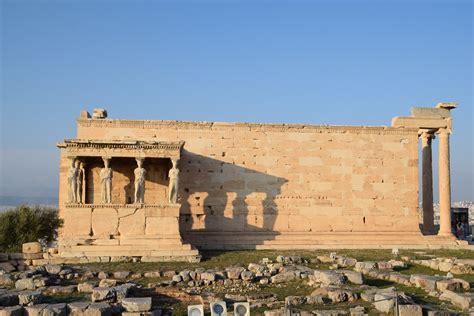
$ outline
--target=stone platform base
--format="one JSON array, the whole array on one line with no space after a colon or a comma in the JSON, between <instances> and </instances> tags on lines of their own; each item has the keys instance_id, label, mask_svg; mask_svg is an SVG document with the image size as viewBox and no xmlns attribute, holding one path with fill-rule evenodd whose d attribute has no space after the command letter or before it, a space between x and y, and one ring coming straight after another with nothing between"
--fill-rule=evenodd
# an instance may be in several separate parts
<instances>
[{"instance_id":1,"label":"stone platform base","mask_svg":"<svg viewBox=\"0 0 474 316\"><path fill-rule=\"evenodd\" d=\"M122 237L118 239L93 239L89 237L63 239L59 241L58 257L65 259L78 259L83 258L82 262L110 262L118 261L122 258L137 258L136 260L147 262L180 261L195 262L200 260L199 251L189 244L184 244L179 236L152 236Z\"/></svg>"},{"instance_id":2,"label":"stone platform base","mask_svg":"<svg viewBox=\"0 0 474 316\"><path fill-rule=\"evenodd\" d=\"M260 249L309 249L390 249L394 248L407 249L436 249L443 248L468 249L468 243L465 241L458 240L453 236L424 236L419 232L367 232L347 233L343 232L311 233L306 232L300 233L283 233L279 234L269 233L252 233L248 232L244 233L202 232L194 232L183 235L184 242L190 242L199 249L219 250Z\"/></svg>"}]
</instances>

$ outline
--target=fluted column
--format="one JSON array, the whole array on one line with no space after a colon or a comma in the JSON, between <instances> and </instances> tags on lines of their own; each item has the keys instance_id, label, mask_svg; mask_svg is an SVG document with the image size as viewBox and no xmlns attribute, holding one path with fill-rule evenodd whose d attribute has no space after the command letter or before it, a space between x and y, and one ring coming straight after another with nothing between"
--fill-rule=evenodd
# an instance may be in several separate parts
<instances>
[{"instance_id":1,"label":"fluted column","mask_svg":"<svg viewBox=\"0 0 474 316\"><path fill-rule=\"evenodd\" d=\"M449 131L446 129L441 129L438 131L439 145L439 182L440 224L439 235L447 236L452 235L451 224L451 197L450 174L450 164L449 141Z\"/></svg>"},{"instance_id":2,"label":"fluted column","mask_svg":"<svg viewBox=\"0 0 474 316\"><path fill-rule=\"evenodd\" d=\"M431 143L434 136L431 131L423 131L421 135L422 145L422 195L423 217L423 229L426 233L430 233L434 231L434 222L433 199L433 183L432 160L432 150Z\"/></svg>"}]
</instances>

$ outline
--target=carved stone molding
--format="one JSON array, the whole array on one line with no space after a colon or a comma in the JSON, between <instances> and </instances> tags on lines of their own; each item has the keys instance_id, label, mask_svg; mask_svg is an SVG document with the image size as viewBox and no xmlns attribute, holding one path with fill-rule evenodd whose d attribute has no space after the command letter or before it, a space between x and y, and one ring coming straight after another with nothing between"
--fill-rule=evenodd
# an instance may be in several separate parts
<instances>
[{"instance_id":1,"label":"carved stone molding","mask_svg":"<svg viewBox=\"0 0 474 316\"><path fill-rule=\"evenodd\" d=\"M160 120L150 121L128 120L104 120L78 119L77 123L79 127L106 128L126 128L149 129L172 129L203 130L247 131L278 132L293 132L298 133L313 132L343 134L345 133L358 134L383 134L410 135L417 132L417 128L407 128L401 129L383 126L343 126L319 125L297 124L273 124L251 123L233 123L209 122L164 121Z\"/></svg>"},{"instance_id":2,"label":"carved stone molding","mask_svg":"<svg viewBox=\"0 0 474 316\"><path fill-rule=\"evenodd\" d=\"M75 139L66 139L63 143L57 144L58 148L62 149L66 156L86 156L107 157L160 158L166 158L179 159L181 150L184 145L184 142L164 142L142 141L131 141L127 140L121 141L84 140Z\"/></svg>"}]
</instances>

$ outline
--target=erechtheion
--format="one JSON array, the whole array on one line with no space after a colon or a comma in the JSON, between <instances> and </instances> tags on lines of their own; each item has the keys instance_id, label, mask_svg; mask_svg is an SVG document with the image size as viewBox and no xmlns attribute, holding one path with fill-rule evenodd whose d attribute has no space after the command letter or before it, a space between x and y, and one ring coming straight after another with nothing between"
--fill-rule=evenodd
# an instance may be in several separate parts
<instances>
[{"instance_id":1,"label":"erechtheion","mask_svg":"<svg viewBox=\"0 0 474 316\"><path fill-rule=\"evenodd\" d=\"M144 261L165 260L193 260L199 257L198 249L278 249L426 247L449 247L457 244L451 232L449 144L452 122L450 112L457 104L441 103L434 108L412 108L411 116L393 118L391 126L338 126L133 120L108 119L106 110L96 108L92 116L84 110L77 120L77 138L65 140L57 146L61 149L59 206L64 225L60 232L59 255L64 257L137 256ZM436 136L439 142L439 175L440 229L436 232L433 223L433 182L431 143ZM422 188L423 222L421 226L418 215L419 187L419 159L422 159ZM419 158L419 139L422 143L422 154Z\"/></svg>"}]
</instances>

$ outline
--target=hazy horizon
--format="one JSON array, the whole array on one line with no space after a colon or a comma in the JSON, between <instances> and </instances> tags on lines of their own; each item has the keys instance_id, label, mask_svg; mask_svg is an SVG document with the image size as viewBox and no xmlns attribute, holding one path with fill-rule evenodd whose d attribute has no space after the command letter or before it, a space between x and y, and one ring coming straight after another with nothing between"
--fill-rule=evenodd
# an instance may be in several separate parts
<instances>
[{"instance_id":1,"label":"hazy horizon","mask_svg":"<svg viewBox=\"0 0 474 316\"><path fill-rule=\"evenodd\" d=\"M452 111L451 159L452 201L474 200L473 109L472 1L447 1L321 1L229 2L183 1L114 2L98 1L5 1L0 2L1 13L0 196L55 198L58 191L59 151L54 145L66 138L75 138L75 121L81 110L92 111L94 107L106 108L111 119L145 119L347 125L389 125L393 116L409 116L411 106L433 107L439 102L459 102L459 108ZM434 196L437 201L437 139L433 141Z\"/></svg>"}]
</instances>

